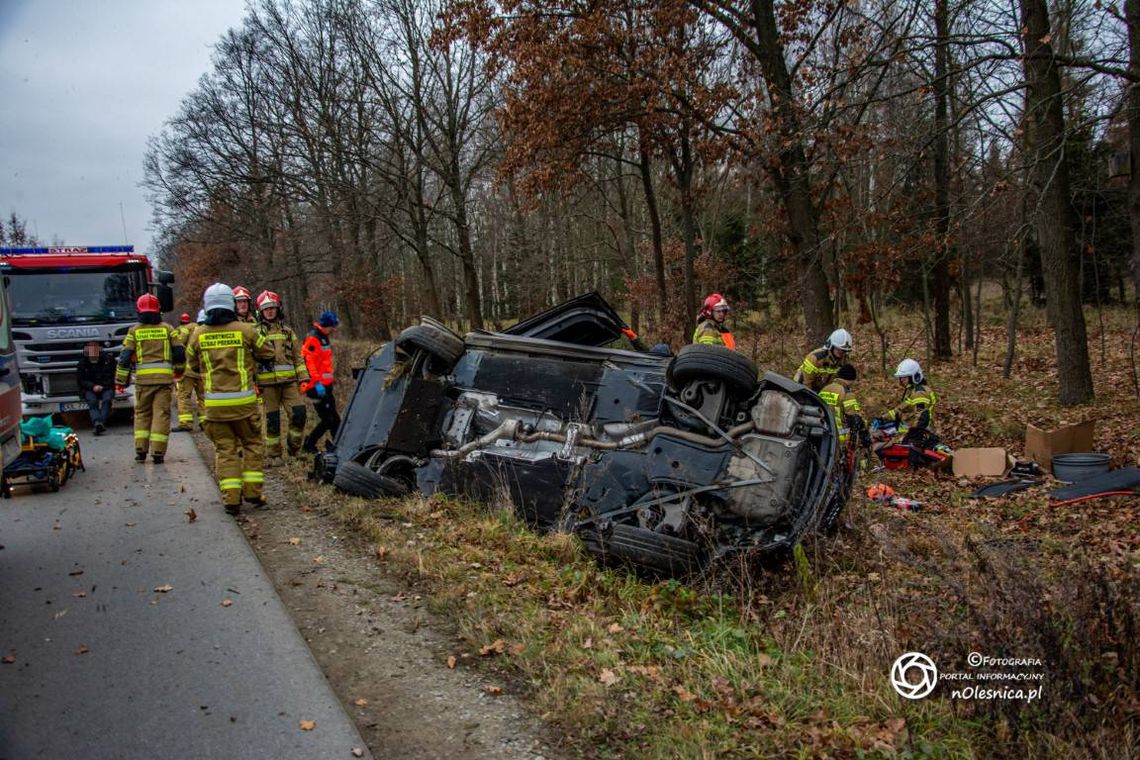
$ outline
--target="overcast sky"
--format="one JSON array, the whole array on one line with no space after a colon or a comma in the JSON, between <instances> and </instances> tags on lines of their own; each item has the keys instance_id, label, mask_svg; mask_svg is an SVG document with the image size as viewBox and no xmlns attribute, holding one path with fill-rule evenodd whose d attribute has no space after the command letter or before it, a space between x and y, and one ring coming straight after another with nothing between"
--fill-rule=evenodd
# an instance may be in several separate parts
<instances>
[{"instance_id":1,"label":"overcast sky","mask_svg":"<svg viewBox=\"0 0 1140 760\"><path fill-rule=\"evenodd\" d=\"M239 25L244 13L244 0L0 0L0 214L5 218L13 211L28 221L29 229L47 244L56 238L71 245L123 244L125 217L126 241L142 252L151 252L150 209L140 184L147 137L157 133L210 65L211 46L226 29Z\"/></svg>"}]
</instances>

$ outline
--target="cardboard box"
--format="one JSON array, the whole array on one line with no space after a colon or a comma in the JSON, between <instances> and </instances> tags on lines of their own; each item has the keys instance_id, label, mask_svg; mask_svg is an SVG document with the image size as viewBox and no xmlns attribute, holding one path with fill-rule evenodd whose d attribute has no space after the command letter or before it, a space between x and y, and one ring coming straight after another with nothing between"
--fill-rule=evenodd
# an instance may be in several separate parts
<instances>
[{"instance_id":1,"label":"cardboard box","mask_svg":"<svg viewBox=\"0 0 1140 760\"><path fill-rule=\"evenodd\" d=\"M1084 422L1065 426L1049 431L1042 430L1031 424L1027 425L1025 440L1025 451L1027 457L1034 460L1047 471L1052 472L1051 465L1052 458L1058 454L1088 452L1093 450L1095 419Z\"/></svg>"},{"instance_id":2,"label":"cardboard box","mask_svg":"<svg viewBox=\"0 0 1140 760\"><path fill-rule=\"evenodd\" d=\"M1002 477L1014 466L1015 460L1002 448L967 448L954 450L952 461L953 472L955 476L970 478L979 477Z\"/></svg>"}]
</instances>

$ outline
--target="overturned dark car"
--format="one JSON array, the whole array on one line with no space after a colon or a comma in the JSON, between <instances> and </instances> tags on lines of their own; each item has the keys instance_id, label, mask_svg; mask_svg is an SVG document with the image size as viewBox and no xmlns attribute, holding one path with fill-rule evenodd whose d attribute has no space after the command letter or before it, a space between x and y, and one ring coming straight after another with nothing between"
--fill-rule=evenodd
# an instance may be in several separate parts
<instances>
[{"instance_id":1,"label":"overturned dark car","mask_svg":"<svg viewBox=\"0 0 1140 760\"><path fill-rule=\"evenodd\" d=\"M366 497L398 496L415 489L487 500L508 498L518 512L539 528L576 532L598 557L669 575L691 572L726 556L747 552L762 556L786 550L809 531L833 527L846 497L835 428L829 408L809 389L771 372L758 379L753 363L737 352L714 346L688 345L674 357L646 350L603 297L590 292L498 332L474 331L463 338L428 317L376 352L361 371L333 447L316 456L314 475L350 493Z\"/></svg>"}]
</instances>

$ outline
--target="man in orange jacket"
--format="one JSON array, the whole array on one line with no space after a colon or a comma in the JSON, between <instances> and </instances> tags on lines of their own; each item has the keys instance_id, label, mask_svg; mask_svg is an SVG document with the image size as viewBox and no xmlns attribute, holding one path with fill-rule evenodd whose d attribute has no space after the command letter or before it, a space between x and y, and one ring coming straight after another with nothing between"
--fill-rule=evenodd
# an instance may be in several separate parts
<instances>
[{"instance_id":1,"label":"man in orange jacket","mask_svg":"<svg viewBox=\"0 0 1140 760\"><path fill-rule=\"evenodd\" d=\"M339 324L336 313L324 310L303 343L301 351L310 379L300 385L307 397L314 400L314 406L319 422L304 441L303 450L310 453L317 452L317 444L326 432L335 439L340 422L333 391L334 373L331 344L331 334Z\"/></svg>"}]
</instances>

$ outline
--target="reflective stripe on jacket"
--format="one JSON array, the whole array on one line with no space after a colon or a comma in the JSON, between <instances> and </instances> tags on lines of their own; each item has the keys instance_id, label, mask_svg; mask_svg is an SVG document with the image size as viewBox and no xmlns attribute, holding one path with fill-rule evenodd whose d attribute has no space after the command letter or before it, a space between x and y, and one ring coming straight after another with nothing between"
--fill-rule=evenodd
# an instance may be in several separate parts
<instances>
[{"instance_id":1,"label":"reflective stripe on jacket","mask_svg":"<svg viewBox=\"0 0 1140 760\"><path fill-rule=\"evenodd\" d=\"M273 360L258 365L256 379L259 385L281 385L290 383L308 381L309 375L301 350L301 344L296 334L291 328L279 321L259 323L258 330L275 352Z\"/></svg>"},{"instance_id":2,"label":"reflective stripe on jacket","mask_svg":"<svg viewBox=\"0 0 1140 760\"><path fill-rule=\"evenodd\" d=\"M332 357L331 336L322 328L314 322L313 328L306 338L302 346L302 352L309 379L300 386L303 393L316 384L331 385L335 377Z\"/></svg>"},{"instance_id":3,"label":"reflective stripe on jacket","mask_svg":"<svg viewBox=\"0 0 1140 760\"><path fill-rule=\"evenodd\" d=\"M841 381L836 380L823 388L819 393L820 398L831 407L841 442L847 440L849 429L848 418L852 416L861 416L862 408L859 402L851 393L850 388Z\"/></svg>"},{"instance_id":4,"label":"reflective stripe on jacket","mask_svg":"<svg viewBox=\"0 0 1140 760\"><path fill-rule=\"evenodd\" d=\"M736 348L734 336L725 326L711 319L700 322L693 333L692 344L713 345L719 345L732 349Z\"/></svg>"},{"instance_id":5,"label":"reflective stripe on jacket","mask_svg":"<svg viewBox=\"0 0 1140 760\"><path fill-rule=\"evenodd\" d=\"M924 383L920 385L911 385L907 387L902 400L898 406L888 412L887 417L898 421L909 428L923 428L932 429L934 425L933 410L937 403L937 398L932 388Z\"/></svg>"},{"instance_id":6,"label":"reflective stripe on jacket","mask_svg":"<svg viewBox=\"0 0 1140 760\"><path fill-rule=\"evenodd\" d=\"M207 420L226 421L241 419L258 411L254 377L257 363L273 360L273 351L265 339L252 325L237 320L224 325L202 325L194 332L187 353L188 366L202 377Z\"/></svg>"},{"instance_id":7,"label":"reflective stripe on jacket","mask_svg":"<svg viewBox=\"0 0 1140 760\"><path fill-rule=\"evenodd\" d=\"M806 355L794 375L793 380L813 389L817 392L833 380L841 362L836 360L827 347L821 347Z\"/></svg>"},{"instance_id":8,"label":"reflective stripe on jacket","mask_svg":"<svg viewBox=\"0 0 1140 760\"><path fill-rule=\"evenodd\" d=\"M175 329L165 323L153 324L135 323L124 338L115 375L116 385L129 385L132 371L137 385L161 385L171 383L176 372L181 373L185 360L184 347Z\"/></svg>"}]
</instances>

